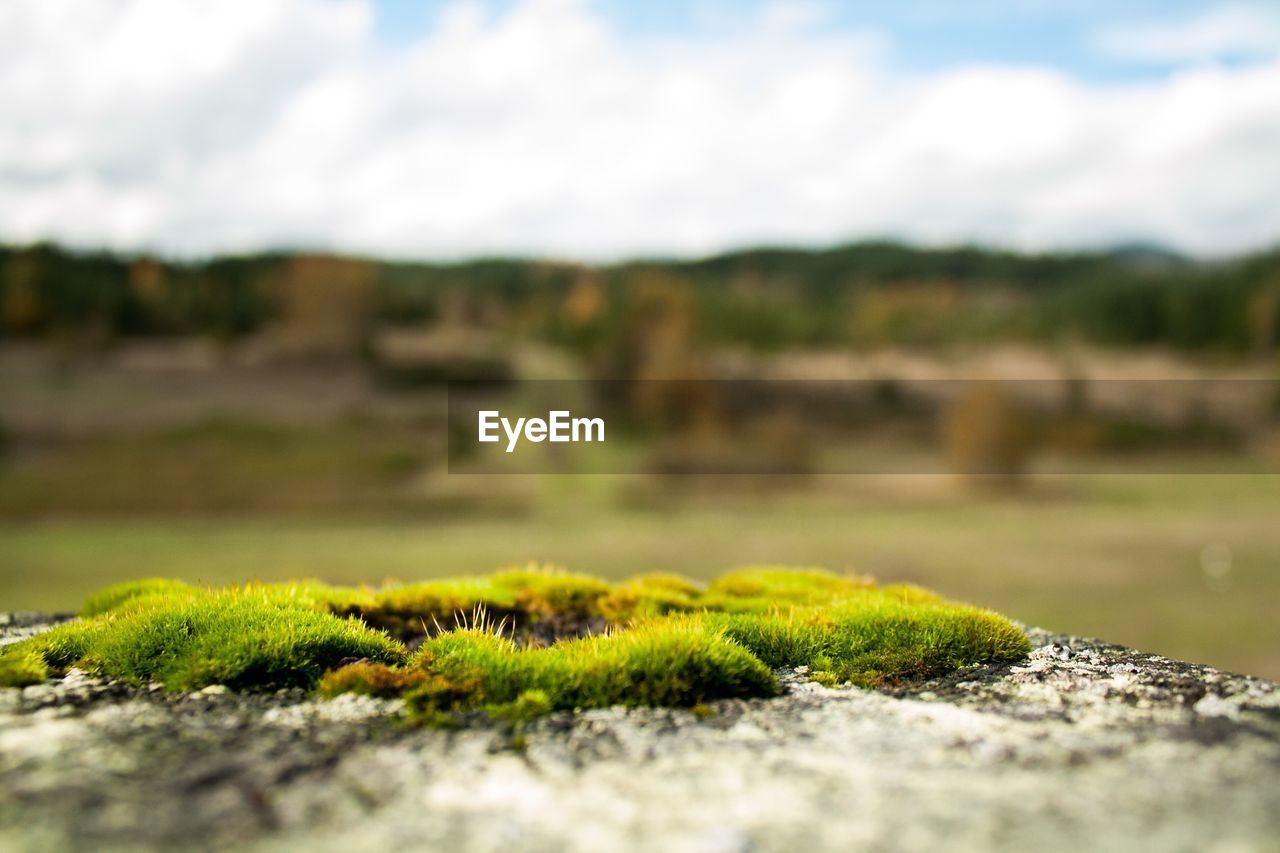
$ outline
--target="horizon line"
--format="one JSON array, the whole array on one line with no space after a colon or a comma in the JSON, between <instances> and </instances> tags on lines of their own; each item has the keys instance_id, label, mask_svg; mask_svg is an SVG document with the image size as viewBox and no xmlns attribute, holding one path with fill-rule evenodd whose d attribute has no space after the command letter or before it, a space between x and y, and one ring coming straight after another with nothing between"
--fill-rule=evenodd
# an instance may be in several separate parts
<instances>
[{"instance_id":1,"label":"horizon line","mask_svg":"<svg viewBox=\"0 0 1280 853\"><path fill-rule=\"evenodd\" d=\"M44 238L27 241L11 241L0 235L0 253L48 249L76 256L104 256L121 260L149 259L171 264L198 265L224 260L300 256L313 256L352 259L388 264L455 266L484 262L537 263L557 265L606 268L653 264L693 265L755 253L828 254L850 249L880 247L924 253L967 251L1024 258L1112 257L1128 253L1154 255L1174 263L1188 265L1230 264L1280 252L1280 237L1248 249L1221 253L1195 253L1155 240L1123 239L1111 243L1043 248L1024 248L974 240L927 241L885 236L868 236L830 242L790 242L760 241L702 253L644 252L597 258L515 250L493 250L454 255L443 254L429 255L368 252L345 248L287 244L239 249L234 248L188 253L159 249L113 247Z\"/></svg>"}]
</instances>

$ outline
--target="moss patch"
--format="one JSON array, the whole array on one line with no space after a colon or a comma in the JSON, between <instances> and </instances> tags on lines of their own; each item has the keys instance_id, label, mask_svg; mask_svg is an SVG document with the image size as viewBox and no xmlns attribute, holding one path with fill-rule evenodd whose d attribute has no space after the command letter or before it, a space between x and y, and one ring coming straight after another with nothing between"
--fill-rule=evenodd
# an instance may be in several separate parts
<instances>
[{"instance_id":1,"label":"moss patch","mask_svg":"<svg viewBox=\"0 0 1280 853\"><path fill-rule=\"evenodd\" d=\"M11 647L0 655L0 686L21 687L42 682L50 677L50 671L42 656L37 650L29 648L21 649Z\"/></svg>"},{"instance_id":2,"label":"moss patch","mask_svg":"<svg viewBox=\"0 0 1280 853\"><path fill-rule=\"evenodd\" d=\"M479 627L444 633L426 641L408 668L430 674L431 680L404 693L412 708L420 713L484 710L501 715L512 712L512 703L528 705L535 697L550 710L628 706L692 706L712 699L769 696L778 692L773 672L758 658L701 619L690 617L649 621L599 635L563 641L541 648L520 647L508 638ZM341 669L327 677L329 687L344 675Z\"/></svg>"},{"instance_id":3,"label":"moss patch","mask_svg":"<svg viewBox=\"0 0 1280 853\"><path fill-rule=\"evenodd\" d=\"M173 601L178 595L190 596L199 592L196 588L182 581L162 578L147 578L113 585L90 596L80 610L80 615L86 617L96 616L120 608L133 600L155 596L164 596Z\"/></svg>"},{"instance_id":4,"label":"moss patch","mask_svg":"<svg viewBox=\"0 0 1280 853\"><path fill-rule=\"evenodd\" d=\"M438 721L477 711L516 722L551 711L623 705L703 707L715 699L773 696L778 690L774 668L808 667L812 678L825 684L876 685L946 672L967 664L1016 660L1030 651L1027 639L1013 623L990 611L948 601L915 586L876 587L870 580L811 569L756 567L728 573L705 588L679 577L652 573L620 583L529 565L485 576L371 588L336 587L312 581L210 589L162 579L129 582L102 590L85 603L82 619L0 650L0 684L23 685L57 675L74 665L112 678L182 691L217 683L245 689L316 685L324 696L350 692L403 699L418 719Z\"/></svg>"},{"instance_id":5,"label":"moss patch","mask_svg":"<svg viewBox=\"0 0 1280 853\"><path fill-rule=\"evenodd\" d=\"M271 688L314 685L325 671L350 660L366 659L387 663L401 663L408 657L402 644L354 619L344 619L311 607L291 603L276 589L248 588L231 591L202 591L192 588L166 593L141 594L122 598L115 608L94 617L63 625L0 652L0 671L10 675L9 684L30 683L22 674L35 674L30 662L21 667L11 661L40 661L47 675L60 675L73 665L135 685L157 681L169 690L184 691L220 683L236 688Z\"/></svg>"}]
</instances>

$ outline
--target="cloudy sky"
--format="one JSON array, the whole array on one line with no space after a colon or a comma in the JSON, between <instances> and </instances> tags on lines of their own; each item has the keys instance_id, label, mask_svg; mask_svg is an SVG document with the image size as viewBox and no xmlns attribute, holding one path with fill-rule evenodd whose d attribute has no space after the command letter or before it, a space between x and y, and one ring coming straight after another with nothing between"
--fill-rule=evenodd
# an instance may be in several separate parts
<instances>
[{"instance_id":1,"label":"cloudy sky","mask_svg":"<svg viewBox=\"0 0 1280 853\"><path fill-rule=\"evenodd\" d=\"M38 240L188 255L287 247L325 248L402 257L453 257L496 252L602 259L639 254L698 254L757 242L819 244L866 237L891 237L927 243L971 241L1021 248L1089 247L1143 240L1209 256L1280 243L1280 3L1074 0L864 0L860 2L525 0L396 3L391 0L11 0L0 4L0 241Z\"/></svg>"}]
</instances>

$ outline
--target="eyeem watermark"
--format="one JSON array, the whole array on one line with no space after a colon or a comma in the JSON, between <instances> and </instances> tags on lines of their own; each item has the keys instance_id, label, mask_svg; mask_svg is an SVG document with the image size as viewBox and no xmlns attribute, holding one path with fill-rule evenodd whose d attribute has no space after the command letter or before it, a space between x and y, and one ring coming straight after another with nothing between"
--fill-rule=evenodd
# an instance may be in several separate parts
<instances>
[{"instance_id":1,"label":"eyeem watermark","mask_svg":"<svg viewBox=\"0 0 1280 853\"><path fill-rule=\"evenodd\" d=\"M569 443L605 441L605 421L601 418L576 418L567 410L549 411L547 418L517 418L514 422L496 410L483 410L478 412L478 441L482 443L496 443L502 440L499 430L506 436L506 453L513 453L521 438L536 443L547 441L559 443Z\"/></svg>"}]
</instances>

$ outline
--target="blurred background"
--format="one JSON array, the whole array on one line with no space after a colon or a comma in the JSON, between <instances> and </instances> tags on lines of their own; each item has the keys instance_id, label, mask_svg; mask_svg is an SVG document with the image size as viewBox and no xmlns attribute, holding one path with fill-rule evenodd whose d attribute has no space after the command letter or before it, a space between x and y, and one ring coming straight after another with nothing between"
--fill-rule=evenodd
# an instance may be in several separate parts
<instances>
[{"instance_id":1,"label":"blurred background","mask_svg":"<svg viewBox=\"0 0 1280 853\"><path fill-rule=\"evenodd\" d=\"M127 578L161 575L213 582L311 577L342 583L425 578L540 560L611 578L658 569L705 579L742 564L818 565L926 585L1036 625L1280 678L1280 350L1280 12L1273 4L1037 2L694 3L539 0L481 3L265 0L252 4L35 0L0 5L0 522L0 609L73 610L90 590ZM610 416L604 445L541 449L533 467L466 446L475 401L532 406L552 388Z\"/></svg>"}]
</instances>

